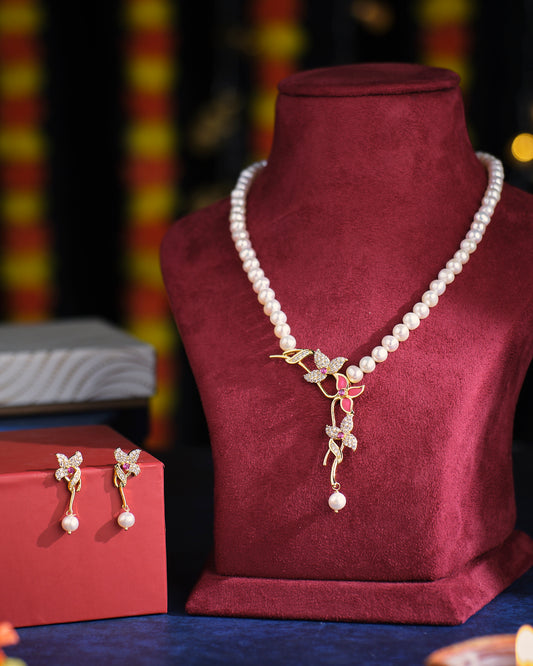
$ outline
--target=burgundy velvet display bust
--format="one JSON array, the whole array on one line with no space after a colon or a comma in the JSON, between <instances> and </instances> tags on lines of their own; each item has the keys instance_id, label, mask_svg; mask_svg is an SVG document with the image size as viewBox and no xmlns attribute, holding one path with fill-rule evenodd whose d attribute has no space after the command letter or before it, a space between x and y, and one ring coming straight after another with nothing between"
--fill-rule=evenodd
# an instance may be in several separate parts
<instances>
[{"instance_id":1,"label":"burgundy velvet display bust","mask_svg":"<svg viewBox=\"0 0 533 666\"><path fill-rule=\"evenodd\" d=\"M329 507L329 468L321 465L328 446L323 429L329 418L329 404L315 387L303 380L301 370L271 356L282 352L247 278L229 232L228 199L176 222L162 245L162 269L173 312L200 391L210 431L215 469L215 554L188 602L191 613L263 617L449 624L463 622L533 564L533 546L528 537L514 530L515 508L511 462L512 424L517 397L533 352L533 291L524 287L533 280L533 197L507 185L482 242L426 319L388 359L364 378L365 392L354 401L357 452L348 451L338 472L348 504L336 514ZM252 183L247 202L247 225L253 245L300 346L354 363L370 352L416 303L464 237L483 198L488 176L468 141L458 77L450 71L414 65L348 65L300 73L280 82L274 142L267 166Z\"/></svg>"}]
</instances>

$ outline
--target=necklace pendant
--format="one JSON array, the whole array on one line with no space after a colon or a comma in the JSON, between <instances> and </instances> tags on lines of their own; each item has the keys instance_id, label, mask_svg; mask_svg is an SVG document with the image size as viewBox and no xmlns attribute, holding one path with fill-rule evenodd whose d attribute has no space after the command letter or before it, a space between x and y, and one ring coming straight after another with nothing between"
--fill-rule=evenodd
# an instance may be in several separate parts
<instances>
[{"instance_id":1,"label":"necklace pendant","mask_svg":"<svg viewBox=\"0 0 533 666\"><path fill-rule=\"evenodd\" d=\"M328 499L328 505L336 513L346 505L346 496L340 492L340 485L336 479L337 466L343 461L345 447L355 451L357 447L357 440L353 433L353 400L364 392L365 386L357 386L352 384L346 375L339 372L348 359L344 357L337 357L331 360L319 350L314 351L307 349L292 349L284 352L280 355L271 356L271 358L281 358L291 365L298 365L306 371L304 378L308 383L315 384L324 396L330 400L331 424L326 425L325 430L326 434L329 438L327 451L323 461L323 467L328 465L330 453L333 457L330 473L330 481L333 492ZM336 392L328 393L323 385L328 376L335 380ZM316 368L310 370L303 362L307 357L312 355ZM337 406L345 415L337 427L336 411Z\"/></svg>"}]
</instances>

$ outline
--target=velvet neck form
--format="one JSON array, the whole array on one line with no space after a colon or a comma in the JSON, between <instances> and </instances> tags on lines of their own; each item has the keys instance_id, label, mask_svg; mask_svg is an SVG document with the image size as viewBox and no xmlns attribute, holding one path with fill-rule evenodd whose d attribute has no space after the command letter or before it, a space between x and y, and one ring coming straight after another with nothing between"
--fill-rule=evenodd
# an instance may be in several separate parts
<instances>
[{"instance_id":1,"label":"velvet neck form","mask_svg":"<svg viewBox=\"0 0 533 666\"><path fill-rule=\"evenodd\" d=\"M375 224L394 208L400 218L406 212L412 217L413 206L430 214L417 220L417 225L432 217L453 199L469 207L475 206L487 177L475 157L466 131L462 99L457 76L448 70L411 65L376 64L363 67L349 66L336 68L333 79L329 70L300 73L281 82L277 106L274 140L267 170L258 179L250 196L251 206L259 202L261 222L268 222L268 232L277 231L278 222L284 227L287 212L313 206L334 213L340 200L349 216L335 220L335 224ZM397 81L396 70L400 66L405 76Z\"/></svg>"}]
</instances>

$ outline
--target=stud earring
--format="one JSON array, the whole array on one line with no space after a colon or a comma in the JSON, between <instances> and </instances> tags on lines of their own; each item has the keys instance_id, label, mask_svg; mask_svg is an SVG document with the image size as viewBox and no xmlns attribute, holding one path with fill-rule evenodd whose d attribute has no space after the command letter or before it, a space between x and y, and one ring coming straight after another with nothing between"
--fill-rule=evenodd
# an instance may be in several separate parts
<instances>
[{"instance_id":1,"label":"stud earring","mask_svg":"<svg viewBox=\"0 0 533 666\"><path fill-rule=\"evenodd\" d=\"M55 477L59 482L64 478L67 482L68 489L71 494L67 510L61 522L61 527L69 534L78 529L79 525L79 521L73 510L73 505L76 492L81 491L81 471L79 467L83 461L83 457L81 452L78 451L70 458L61 453L56 454L57 460L60 466L55 473Z\"/></svg>"},{"instance_id":2,"label":"stud earring","mask_svg":"<svg viewBox=\"0 0 533 666\"><path fill-rule=\"evenodd\" d=\"M127 530L135 524L135 516L130 510L125 497L124 489L131 474L138 476L141 470L137 463L141 450L139 449L134 450L127 454L119 447L114 451L114 455L117 462L114 466L114 484L119 490L122 502L123 512L117 517L117 522L123 529Z\"/></svg>"}]
</instances>

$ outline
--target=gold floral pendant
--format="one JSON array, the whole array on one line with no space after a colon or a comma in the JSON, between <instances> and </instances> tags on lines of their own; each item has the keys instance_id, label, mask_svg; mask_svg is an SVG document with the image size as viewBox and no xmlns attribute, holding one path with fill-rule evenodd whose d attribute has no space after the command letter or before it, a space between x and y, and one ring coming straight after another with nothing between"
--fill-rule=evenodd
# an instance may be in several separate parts
<instances>
[{"instance_id":1,"label":"gold floral pendant","mask_svg":"<svg viewBox=\"0 0 533 666\"><path fill-rule=\"evenodd\" d=\"M354 426L353 419L353 400L364 392L365 386L352 384L346 375L339 372L348 359L341 357L337 357L331 360L319 350L293 349L284 352L280 355L273 355L269 358L280 358L292 365L298 365L306 371L304 378L307 382L316 384L323 395L331 401L331 424L326 425L325 431L329 439L328 448L322 465L327 466L330 453L334 456L330 473L330 481L333 492L328 501L329 505L336 513L346 505L346 498L340 491L340 484L336 479L337 466L343 461L343 452L346 447L355 451L357 447L357 439L352 432ZM331 394L326 391L322 383L329 377L335 380L336 392ZM303 362L307 357L312 355L316 368L311 371ZM336 413L337 406L345 415L337 426Z\"/></svg>"}]
</instances>

